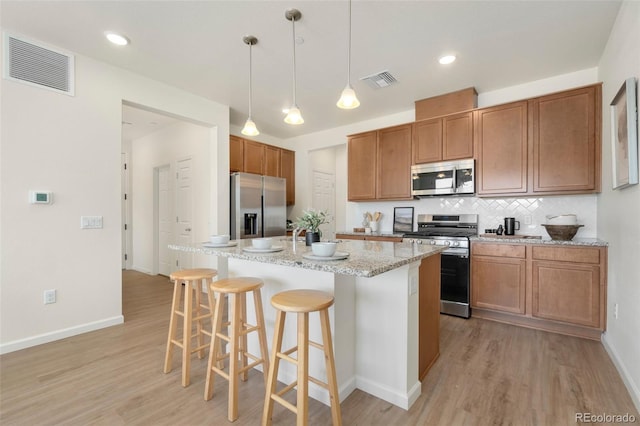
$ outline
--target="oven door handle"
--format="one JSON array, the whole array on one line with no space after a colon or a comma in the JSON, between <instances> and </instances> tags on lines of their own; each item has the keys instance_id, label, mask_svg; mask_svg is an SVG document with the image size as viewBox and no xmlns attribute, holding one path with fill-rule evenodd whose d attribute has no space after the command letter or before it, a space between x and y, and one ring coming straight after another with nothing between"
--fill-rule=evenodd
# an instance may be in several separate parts
<instances>
[{"instance_id":1,"label":"oven door handle","mask_svg":"<svg viewBox=\"0 0 640 426\"><path fill-rule=\"evenodd\" d=\"M469 256L469 252L467 249L459 248L461 249L455 248L450 248L440 253L443 255L455 256L457 257L464 258L468 258Z\"/></svg>"}]
</instances>

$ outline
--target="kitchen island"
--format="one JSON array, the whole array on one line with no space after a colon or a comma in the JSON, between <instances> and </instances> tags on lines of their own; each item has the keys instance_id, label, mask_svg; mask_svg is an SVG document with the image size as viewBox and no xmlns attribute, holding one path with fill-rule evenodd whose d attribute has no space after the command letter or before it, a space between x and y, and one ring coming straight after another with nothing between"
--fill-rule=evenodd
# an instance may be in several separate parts
<instances>
[{"instance_id":1,"label":"kitchen island","mask_svg":"<svg viewBox=\"0 0 640 426\"><path fill-rule=\"evenodd\" d=\"M274 246L283 247L280 251L257 253L246 252L245 248L251 248L251 240L232 241L235 246L223 248L207 247L201 243L182 245L169 245L170 249L217 256L219 277L254 276L263 279L265 283L262 294L269 347L273 333L275 310L270 303L271 296L282 291L305 288L325 291L334 295L335 303L330 312L338 386L341 402L355 389L359 389L407 410L421 393L419 361L423 346L437 346L437 332L433 343L419 333L419 321L430 317L419 314L422 298L431 294L430 300L439 299L440 253L442 248L416 244L367 241L347 241L338 243L337 251L350 254L344 260L315 260L306 258L312 251L302 242L293 243L292 238L274 238ZM309 374L325 382L326 378L323 356L320 351L312 350L309 355ZM296 373L294 366L282 362L278 377L280 382L289 383L295 381ZM283 348L295 346L295 322L287 317ZM323 389L310 382L308 395L328 405L328 395ZM310 315L310 339L322 343L318 316ZM437 304L429 303L428 307L437 320L439 309ZM257 353L258 341L249 340L250 351ZM252 317L253 307L248 299L249 323L255 323Z\"/></svg>"}]
</instances>

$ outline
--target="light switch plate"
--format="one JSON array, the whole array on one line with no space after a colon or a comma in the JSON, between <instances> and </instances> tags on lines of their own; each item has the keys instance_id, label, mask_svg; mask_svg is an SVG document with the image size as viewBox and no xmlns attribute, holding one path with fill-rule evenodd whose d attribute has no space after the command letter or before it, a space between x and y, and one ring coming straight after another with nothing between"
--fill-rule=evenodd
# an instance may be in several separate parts
<instances>
[{"instance_id":1,"label":"light switch plate","mask_svg":"<svg viewBox=\"0 0 640 426\"><path fill-rule=\"evenodd\" d=\"M99 229L103 228L103 217L101 216L81 216L81 229Z\"/></svg>"}]
</instances>

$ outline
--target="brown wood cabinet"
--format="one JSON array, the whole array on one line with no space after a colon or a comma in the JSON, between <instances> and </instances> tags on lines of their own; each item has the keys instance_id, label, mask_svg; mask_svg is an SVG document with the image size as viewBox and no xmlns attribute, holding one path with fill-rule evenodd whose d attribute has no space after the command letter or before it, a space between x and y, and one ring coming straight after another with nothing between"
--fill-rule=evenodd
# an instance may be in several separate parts
<instances>
[{"instance_id":1,"label":"brown wood cabinet","mask_svg":"<svg viewBox=\"0 0 640 426\"><path fill-rule=\"evenodd\" d=\"M531 142L533 151L532 164L533 185L531 189L535 193L578 192L582 193L600 191L600 176L601 152L600 147L601 85L596 85L537 98L529 102L533 125Z\"/></svg>"},{"instance_id":2,"label":"brown wood cabinet","mask_svg":"<svg viewBox=\"0 0 640 426\"><path fill-rule=\"evenodd\" d=\"M525 314L525 306L526 264L524 247L513 245L484 244L479 247L477 246L472 258L472 295L471 302L472 308L485 308L494 310L521 314Z\"/></svg>"},{"instance_id":3,"label":"brown wood cabinet","mask_svg":"<svg viewBox=\"0 0 640 426\"><path fill-rule=\"evenodd\" d=\"M281 149L279 148L268 145L264 145L264 161L263 174L267 176L280 177L281 169Z\"/></svg>"},{"instance_id":4,"label":"brown wood cabinet","mask_svg":"<svg viewBox=\"0 0 640 426\"><path fill-rule=\"evenodd\" d=\"M229 139L230 173L243 172L276 177L282 177L286 179L286 195L287 205L291 205L295 204L295 152L256 141L244 139L230 134Z\"/></svg>"},{"instance_id":5,"label":"brown wood cabinet","mask_svg":"<svg viewBox=\"0 0 640 426\"><path fill-rule=\"evenodd\" d=\"M538 195L577 194L600 192L601 187L601 84L565 91L514 103L476 110L475 128L477 192L479 196Z\"/></svg>"},{"instance_id":6,"label":"brown wood cabinet","mask_svg":"<svg viewBox=\"0 0 640 426\"><path fill-rule=\"evenodd\" d=\"M595 339L599 339L602 331L606 329L606 286L607 248L586 246L557 246L553 245L489 243L473 241L472 246L471 279L473 316L566 334Z\"/></svg>"},{"instance_id":7,"label":"brown wood cabinet","mask_svg":"<svg viewBox=\"0 0 640 426\"><path fill-rule=\"evenodd\" d=\"M348 199L351 201L357 201L372 200L376 199L376 183L377 169L376 165L377 157L377 131L372 131L364 133L350 136L348 140Z\"/></svg>"},{"instance_id":8,"label":"brown wood cabinet","mask_svg":"<svg viewBox=\"0 0 640 426\"><path fill-rule=\"evenodd\" d=\"M286 179L286 205L295 205L295 152L281 148L280 168L280 172L279 176Z\"/></svg>"},{"instance_id":9,"label":"brown wood cabinet","mask_svg":"<svg viewBox=\"0 0 640 426\"><path fill-rule=\"evenodd\" d=\"M336 239L359 240L377 241L398 242L402 242L402 237L398 236L382 235L360 234L348 234L336 233Z\"/></svg>"},{"instance_id":10,"label":"brown wood cabinet","mask_svg":"<svg viewBox=\"0 0 640 426\"><path fill-rule=\"evenodd\" d=\"M533 247L532 278L532 316L590 327L599 327L604 324L604 306L605 288L601 280L602 271L600 263L601 251L597 248L588 248L576 249L556 247Z\"/></svg>"},{"instance_id":11,"label":"brown wood cabinet","mask_svg":"<svg viewBox=\"0 0 640 426\"><path fill-rule=\"evenodd\" d=\"M430 120L413 123L413 164L418 164L468 158L473 157L473 112L468 112Z\"/></svg>"},{"instance_id":12,"label":"brown wood cabinet","mask_svg":"<svg viewBox=\"0 0 640 426\"><path fill-rule=\"evenodd\" d=\"M418 325L419 337L419 380L423 380L439 356L439 335L440 313L440 275L441 255L437 254L423 259L419 268L419 321Z\"/></svg>"},{"instance_id":13,"label":"brown wood cabinet","mask_svg":"<svg viewBox=\"0 0 640 426\"><path fill-rule=\"evenodd\" d=\"M411 140L412 128L411 124L408 124L379 130L377 137L377 171L376 194L376 199L411 199L411 183L410 179L411 159Z\"/></svg>"},{"instance_id":14,"label":"brown wood cabinet","mask_svg":"<svg viewBox=\"0 0 640 426\"><path fill-rule=\"evenodd\" d=\"M481 109L476 112L476 150L477 154L476 175L477 195L503 195L522 194L527 193L528 118L526 101L522 101L489 108Z\"/></svg>"},{"instance_id":15,"label":"brown wood cabinet","mask_svg":"<svg viewBox=\"0 0 640 426\"><path fill-rule=\"evenodd\" d=\"M249 140L244 140L244 172L262 175L264 171L264 163L265 149L264 144L257 142Z\"/></svg>"},{"instance_id":16,"label":"brown wood cabinet","mask_svg":"<svg viewBox=\"0 0 640 426\"><path fill-rule=\"evenodd\" d=\"M244 172L244 140L236 136L230 135L229 138L230 144L229 146L230 172Z\"/></svg>"}]
</instances>

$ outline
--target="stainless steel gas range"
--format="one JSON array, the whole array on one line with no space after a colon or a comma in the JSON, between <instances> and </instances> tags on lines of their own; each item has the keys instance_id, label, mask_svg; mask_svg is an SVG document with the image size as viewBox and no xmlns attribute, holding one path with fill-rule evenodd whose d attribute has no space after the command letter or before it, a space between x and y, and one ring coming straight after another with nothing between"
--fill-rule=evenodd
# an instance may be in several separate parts
<instances>
[{"instance_id":1,"label":"stainless steel gas range","mask_svg":"<svg viewBox=\"0 0 640 426\"><path fill-rule=\"evenodd\" d=\"M462 317L469 318L471 313L470 304L470 246L469 237L478 235L478 215L472 214L448 215L437 215L427 214L418 216L418 232L404 233L403 242L410 242L418 244L428 244L448 247L442 252L441 271L441 313Z\"/></svg>"}]
</instances>

